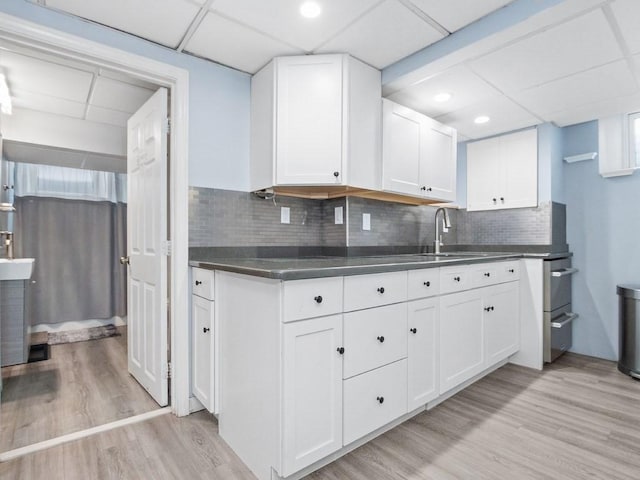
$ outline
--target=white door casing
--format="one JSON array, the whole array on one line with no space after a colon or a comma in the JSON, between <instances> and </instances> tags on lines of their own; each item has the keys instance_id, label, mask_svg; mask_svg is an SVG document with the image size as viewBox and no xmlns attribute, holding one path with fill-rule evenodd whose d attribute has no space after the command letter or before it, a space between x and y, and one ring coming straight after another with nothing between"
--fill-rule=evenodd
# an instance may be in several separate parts
<instances>
[{"instance_id":1,"label":"white door casing","mask_svg":"<svg viewBox=\"0 0 640 480\"><path fill-rule=\"evenodd\" d=\"M167 239L167 117L168 93L165 88L161 88L128 120L127 161L128 206L127 213L127 240L129 261L128 290L128 370L161 406L168 405L167 350L168 318L167 257L163 251L163 239Z\"/></svg>"}]
</instances>

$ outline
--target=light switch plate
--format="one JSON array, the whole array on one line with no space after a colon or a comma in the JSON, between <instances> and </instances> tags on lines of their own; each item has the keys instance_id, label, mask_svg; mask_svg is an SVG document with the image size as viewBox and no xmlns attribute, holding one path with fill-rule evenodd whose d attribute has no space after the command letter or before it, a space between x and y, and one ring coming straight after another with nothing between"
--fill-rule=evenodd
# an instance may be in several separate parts
<instances>
[{"instance_id":1,"label":"light switch plate","mask_svg":"<svg viewBox=\"0 0 640 480\"><path fill-rule=\"evenodd\" d=\"M343 214L343 207L341 206L339 207L335 207L334 211L335 223L337 225L342 224L344 223Z\"/></svg>"},{"instance_id":2,"label":"light switch plate","mask_svg":"<svg viewBox=\"0 0 640 480\"><path fill-rule=\"evenodd\" d=\"M368 213L363 213L362 218L362 230L367 231L371 230L371 215Z\"/></svg>"},{"instance_id":3,"label":"light switch plate","mask_svg":"<svg viewBox=\"0 0 640 480\"><path fill-rule=\"evenodd\" d=\"M281 207L281 223L284 224L290 224L290 208L288 207Z\"/></svg>"}]
</instances>

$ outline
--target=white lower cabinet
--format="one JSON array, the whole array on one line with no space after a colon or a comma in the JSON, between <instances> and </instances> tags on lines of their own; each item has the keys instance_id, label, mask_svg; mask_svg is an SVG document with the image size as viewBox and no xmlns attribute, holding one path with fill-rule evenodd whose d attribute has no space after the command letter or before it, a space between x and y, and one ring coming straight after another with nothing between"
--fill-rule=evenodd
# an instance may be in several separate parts
<instances>
[{"instance_id":1,"label":"white lower cabinet","mask_svg":"<svg viewBox=\"0 0 640 480\"><path fill-rule=\"evenodd\" d=\"M287 476L340 449L343 445L342 416L343 382L342 378L343 356L341 352L342 344L342 315L329 316L285 324L283 328L283 402L282 406L283 424L283 467L282 476Z\"/></svg>"},{"instance_id":2,"label":"white lower cabinet","mask_svg":"<svg viewBox=\"0 0 640 480\"><path fill-rule=\"evenodd\" d=\"M520 329L519 312L519 282L510 282L489 288L484 300L484 306L483 310L485 330L485 348L487 359L487 366L491 366L515 353L519 350Z\"/></svg>"},{"instance_id":3,"label":"white lower cabinet","mask_svg":"<svg viewBox=\"0 0 640 480\"><path fill-rule=\"evenodd\" d=\"M408 302L408 354L407 358L408 380L408 412L424 405L438 396L438 344L439 298L434 298L419 300Z\"/></svg>"},{"instance_id":4,"label":"white lower cabinet","mask_svg":"<svg viewBox=\"0 0 640 480\"><path fill-rule=\"evenodd\" d=\"M214 302L192 294L192 359L193 365L192 386L193 394L208 411L214 412L214 350Z\"/></svg>"},{"instance_id":5,"label":"white lower cabinet","mask_svg":"<svg viewBox=\"0 0 640 480\"><path fill-rule=\"evenodd\" d=\"M344 381L344 445L348 444L383 426L401 416L407 412L407 361L404 359L349 379Z\"/></svg>"},{"instance_id":6,"label":"white lower cabinet","mask_svg":"<svg viewBox=\"0 0 640 480\"><path fill-rule=\"evenodd\" d=\"M484 369L485 364L484 329L482 319L482 312L483 298L480 290L470 290L441 297L440 310L440 370L439 393L442 394L476 375Z\"/></svg>"}]
</instances>

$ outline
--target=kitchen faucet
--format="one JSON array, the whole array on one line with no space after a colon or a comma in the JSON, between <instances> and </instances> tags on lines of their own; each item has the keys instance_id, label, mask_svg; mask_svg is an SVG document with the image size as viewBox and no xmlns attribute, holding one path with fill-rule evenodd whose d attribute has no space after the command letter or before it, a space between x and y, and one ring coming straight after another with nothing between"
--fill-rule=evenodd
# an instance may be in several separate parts
<instances>
[{"instance_id":1,"label":"kitchen faucet","mask_svg":"<svg viewBox=\"0 0 640 480\"><path fill-rule=\"evenodd\" d=\"M447 232L450 227L451 229L451 223L450 218L448 212L446 208L441 207L436 210L435 217L435 235L434 248L435 246L434 254L440 254L440 248L443 244L439 228L438 215L442 210L443 214L443 232Z\"/></svg>"},{"instance_id":2,"label":"kitchen faucet","mask_svg":"<svg viewBox=\"0 0 640 480\"><path fill-rule=\"evenodd\" d=\"M10 260L14 259L13 248L13 232L7 231L0 231L0 238L5 236L4 246L5 244L6 252L6 258Z\"/></svg>"}]
</instances>

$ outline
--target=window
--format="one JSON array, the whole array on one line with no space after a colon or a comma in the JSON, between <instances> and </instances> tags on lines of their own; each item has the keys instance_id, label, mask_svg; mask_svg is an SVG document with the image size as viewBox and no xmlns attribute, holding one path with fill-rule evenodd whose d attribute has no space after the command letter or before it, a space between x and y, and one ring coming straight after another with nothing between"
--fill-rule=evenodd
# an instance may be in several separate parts
<instances>
[{"instance_id":1,"label":"window","mask_svg":"<svg viewBox=\"0 0 640 480\"><path fill-rule=\"evenodd\" d=\"M629 145L630 167L633 168L640 168L640 111L629 115Z\"/></svg>"}]
</instances>

